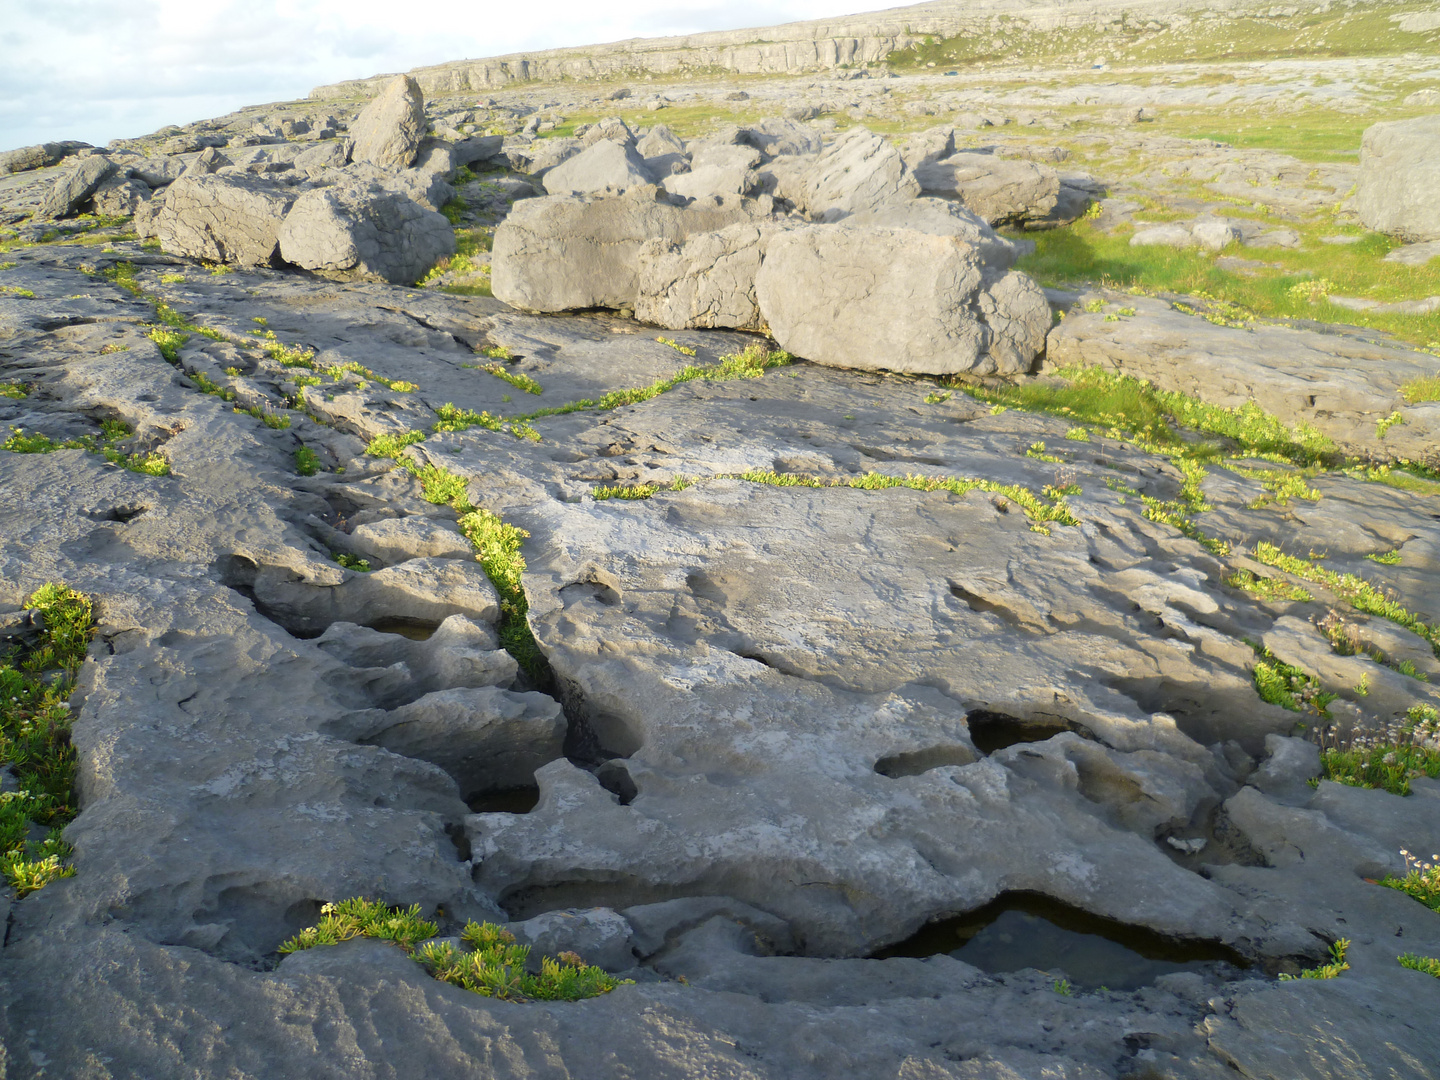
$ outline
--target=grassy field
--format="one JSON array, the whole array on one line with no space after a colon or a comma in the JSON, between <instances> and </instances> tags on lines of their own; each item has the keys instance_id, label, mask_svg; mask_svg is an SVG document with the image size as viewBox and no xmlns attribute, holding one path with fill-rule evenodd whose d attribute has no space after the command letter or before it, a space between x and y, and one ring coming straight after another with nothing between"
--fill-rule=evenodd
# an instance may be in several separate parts
<instances>
[{"instance_id":1,"label":"grassy field","mask_svg":"<svg viewBox=\"0 0 1440 1080\"><path fill-rule=\"evenodd\" d=\"M1227 253L1281 266L1257 268L1256 276L1245 276L1217 267L1214 256L1194 249L1178 250L1161 247L1130 247L1130 228L1108 233L1083 220L1063 229L1026 235L1037 242L1037 252L1021 260L1017 267L1047 285L1061 287L1088 281L1114 287L1212 297L1238 306L1235 317L1314 319L1381 330L1419 347L1440 350L1440 313L1413 315L1356 312L1325 301L1325 293L1389 301L1440 295L1440 259L1418 268L1383 261L1382 256L1399 244L1393 238L1355 228L1296 226L1306 241L1299 250L1230 248ZM1354 245L1319 244L1318 236L1338 233L1361 236Z\"/></svg>"}]
</instances>

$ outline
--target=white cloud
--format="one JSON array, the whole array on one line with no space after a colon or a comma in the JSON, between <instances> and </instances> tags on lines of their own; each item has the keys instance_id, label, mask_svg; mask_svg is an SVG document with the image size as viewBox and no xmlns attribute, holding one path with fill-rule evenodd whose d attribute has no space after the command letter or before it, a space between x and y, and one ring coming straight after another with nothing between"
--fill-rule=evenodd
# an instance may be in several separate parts
<instances>
[{"instance_id":1,"label":"white cloud","mask_svg":"<svg viewBox=\"0 0 1440 1080\"><path fill-rule=\"evenodd\" d=\"M113 138L138 136L163 126L224 114L241 106L304 97L315 85L457 59L638 37L768 25L786 21L839 15L867 5L864 0L794 0L687 6L668 0L631 0L623 6L572 0L503 5L492 0L429 0L412 8L371 0L133 0L118 4L89 0L0 0L0 149L59 139L80 139L101 145Z\"/></svg>"}]
</instances>

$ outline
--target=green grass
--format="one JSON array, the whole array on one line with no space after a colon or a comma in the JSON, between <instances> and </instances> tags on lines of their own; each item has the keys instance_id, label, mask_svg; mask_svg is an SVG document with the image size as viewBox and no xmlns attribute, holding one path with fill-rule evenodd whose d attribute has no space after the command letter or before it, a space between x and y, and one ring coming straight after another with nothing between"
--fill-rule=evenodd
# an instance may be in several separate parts
<instances>
[{"instance_id":1,"label":"green grass","mask_svg":"<svg viewBox=\"0 0 1440 1080\"><path fill-rule=\"evenodd\" d=\"M1348 939L1342 938L1334 942L1330 948L1331 962L1314 968L1302 970L1298 976L1284 974L1278 975L1281 981L1310 980L1315 979L1326 980L1336 978L1343 972L1350 969L1346 956L1351 943Z\"/></svg>"},{"instance_id":2,"label":"green grass","mask_svg":"<svg viewBox=\"0 0 1440 1080\"><path fill-rule=\"evenodd\" d=\"M507 371L498 360L484 365L479 368L501 379L510 385L532 395L543 395L543 387L533 378L523 373Z\"/></svg>"},{"instance_id":3,"label":"green grass","mask_svg":"<svg viewBox=\"0 0 1440 1080\"><path fill-rule=\"evenodd\" d=\"M1254 318L1314 319L1384 331L1420 347L1440 342L1440 313L1412 315L1352 311L1324 301L1322 291L1383 301L1414 299L1440 294L1440 259L1420 268L1382 261L1384 255L1401 243L1391 237L1350 228L1286 224L1297 229L1307 241L1300 249L1264 249L1264 261L1281 263L1281 269L1263 269L1255 276L1244 276L1219 268L1213 259L1195 249L1179 250L1155 246L1130 247L1130 230L1121 229L1112 234L1083 219L1064 228L1031 234L1038 249L1018 262L1017 267L1046 285L1060 287L1083 282L1098 282L1117 289L1180 294L1229 306L1232 323ZM1317 237L1339 232L1363 235L1359 242L1347 245L1320 245Z\"/></svg>"},{"instance_id":4,"label":"green grass","mask_svg":"<svg viewBox=\"0 0 1440 1080\"><path fill-rule=\"evenodd\" d=\"M488 264L483 263L480 256L491 251L493 246L493 227L483 227L470 229L455 228L456 254L440 259L434 267L415 284L423 287L446 275L452 276L452 283L441 288L444 292L461 295L491 295ZM452 225L458 224L458 219L452 219Z\"/></svg>"},{"instance_id":5,"label":"green grass","mask_svg":"<svg viewBox=\"0 0 1440 1080\"><path fill-rule=\"evenodd\" d=\"M1311 602L1314 598L1311 593L1299 586L1284 580L1276 578L1258 577L1250 571L1242 569L1226 577L1225 583L1267 602L1283 601L1288 602Z\"/></svg>"},{"instance_id":6,"label":"green grass","mask_svg":"<svg viewBox=\"0 0 1440 1080\"><path fill-rule=\"evenodd\" d=\"M317 454L308 447L302 446L295 450L294 457L297 474L303 476L313 476L319 471L321 463Z\"/></svg>"},{"instance_id":7,"label":"green grass","mask_svg":"<svg viewBox=\"0 0 1440 1080\"><path fill-rule=\"evenodd\" d=\"M0 443L0 450L24 454L46 454L65 449L79 449L91 453L98 453L108 462L134 472L157 477L172 475L168 461L160 454L138 452L125 455L113 445L134 433L128 426L118 421L103 421L100 440L90 435L58 442L41 433L27 434L17 428L11 428L11 433L4 443Z\"/></svg>"},{"instance_id":8,"label":"green grass","mask_svg":"<svg viewBox=\"0 0 1440 1080\"><path fill-rule=\"evenodd\" d=\"M1401 387L1400 391L1407 403L1413 405L1423 403L1440 401L1440 374L1433 376L1424 377L1408 382Z\"/></svg>"},{"instance_id":9,"label":"green grass","mask_svg":"<svg viewBox=\"0 0 1440 1080\"><path fill-rule=\"evenodd\" d=\"M0 796L0 872L20 897L75 871L63 863L72 851L59 834L78 811L73 790L78 758L70 740L71 715L68 702L95 628L91 600L64 585L49 583L34 592L23 605L42 616L44 627L34 644L15 648L0 661L0 761L13 768L19 779L19 790ZM51 830L39 844L28 840L31 822Z\"/></svg>"},{"instance_id":10,"label":"green grass","mask_svg":"<svg viewBox=\"0 0 1440 1080\"><path fill-rule=\"evenodd\" d=\"M1294 712L1308 711L1322 717L1328 716L1328 706L1338 695L1323 691L1318 680L1298 666L1288 664L1275 657L1267 648L1251 642L1251 646L1257 657L1252 676L1254 687L1262 700Z\"/></svg>"}]
</instances>

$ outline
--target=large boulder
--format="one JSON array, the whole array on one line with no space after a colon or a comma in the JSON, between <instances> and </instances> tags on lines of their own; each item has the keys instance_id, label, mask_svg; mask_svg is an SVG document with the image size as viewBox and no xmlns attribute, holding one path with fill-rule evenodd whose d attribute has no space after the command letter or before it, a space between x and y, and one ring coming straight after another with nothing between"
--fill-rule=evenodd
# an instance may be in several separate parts
<instances>
[{"instance_id":1,"label":"large boulder","mask_svg":"<svg viewBox=\"0 0 1440 1080\"><path fill-rule=\"evenodd\" d=\"M899 152L889 142L860 126L845 133L819 155L796 190L794 202L814 218L833 222L851 213L876 210L908 201L921 193L921 185L905 164Z\"/></svg>"},{"instance_id":2,"label":"large boulder","mask_svg":"<svg viewBox=\"0 0 1440 1080\"><path fill-rule=\"evenodd\" d=\"M417 281L441 258L455 253L455 237L447 219L399 193L375 186L355 183L306 192L295 203L279 230L280 255L288 262L323 275L343 280L362 279L409 285Z\"/></svg>"},{"instance_id":3,"label":"large boulder","mask_svg":"<svg viewBox=\"0 0 1440 1080\"><path fill-rule=\"evenodd\" d=\"M651 176L658 178L685 171L689 166L684 142L674 135L666 125L657 124L636 144L635 149L644 160L645 167Z\"/></svg>"},{"instance_id":4,"label":"large boulder","mask_svg":"<svg viewBox=\"0 0 1440 1080\"><path fill-rule=\"evenodd\" d=\"M714 231L694 234L683 240L650 240L639 251L639 291L634 310L638 320L671 329L695 327L760 330L764 324L756 297L755 282L771 238L788 228L783 223L745 222Z\"/></svg>"},{"instance_id":5,"label":"large boulder","mask_svg":"<svg viewBox=\"0 0 1440 1080\"><path fill-rule=\"evenodd\" d=\"M626 189L652 182L642 157L632 146L602 138L547 172L543 180L544 189L551 195L574 193L586 194L611 189Z\"/></svg>"},{"instance_id":6,"label":"large boulder","mask_svg":"<svg viewBox=\"0 0 1440 1080\"><path fill-rule=\"evenodd\" d=\"M1055 170L1029 161L1000 158L991 154L960 152L947 158L921 163L915 173L924 194L958 199L969 209L993 225L1036 223L1051 217L1059 202L1060 182Z\"/></svg>"},{"instance_id":7,"label":"large boulder","mask_svg":"<svg viewBox=\"0 0 1440 1080\"><path fill-rule=\"evenodd\" d=\"M277 253L279 228L296 197L294 192L260 178L243 174L184 176L171 183L154 222L155 232L167 253L244 266L269 265Z\"/></svg>"},{"instance_id":8,"label":"large boulder","mask_svg":"<svg viewBox=\"0 0 1440 1080\"><path fill-rule=\"evenodd\" d=\"M354 142L352 160L392 169L406 168L412 164L426 128L423 94L413 77L401 75L390 80L360 114L349 129Z\"/></svg>"},{"instance_id":9,"label":"large boulder","mask_svg":"<svg viewBox=\"0 0 1440 1080\"><path fill-rule=\"evenodd\" d=\"M115 166L107 157L93 156L83 160L57 180L38 210L38 217L56 219L70 216L77 212L84 203L91 199L102 183L115 173Z\"/></svg>"},{"instance_id":10,"label":"large boulder","mask_svg":"<svg viewBox=\"0 0 1440 1080\"><path fill-rule=\"evenodd\" d=\"M1028 371L1042 349L1052 318L1043 291L1025 275L986 268L978 247L962 239L899 228L843 223L802 228L773 238L757 276L756 293L760 309L777 343L794 354L830 366L936 374L1008 374Z\"/></svg>"},{"instance_id":11,"label":"large boulder","mask_svg":"<svg viewBox=\"0 0 1440 1080\"><path fill-rule=\"evenodd\" d=\"M140 204L151 198L151 189L140 181L128 179L117 173L102 182L93 195L94 210L98 214L111 217L128 217L133 215Z\"/></svg>"},{"instance_id":12,"label":"large boulder","mask_svg":"<svg viewBox=\"0 0 1440 1080\"><path fill-rule=\"evenodd\" d=\"M673 194L693 199L714 195L749 195L761 185L756 169L762 160L761 152L750 146L730 144L708 146L696 151L693 157L690 171L664 177L663 186Z\"/></svg>"},{"instance_id":13,"label":"large boulder","mask_svg":"<svg viewBox=\"0 0 1440 1080\"><path fill-rule=\"evenodd\" d=\"M1351 205L1365 226L1414 242L1440 240L1440 164L1440 114L1405 121L1378 123L1366 129L1361 139L1359 176Z\"/></svg>"},{"instance_id":14,"label":"large boulder","mask_svg":"<svg viewBox=\"0 0 1440 1080\"><path fill-rule=\"evenodd\" d=\"M132 167L132 176L140 180L153 189L164 187L180 177L186 171L187 165L185 159L174 157L156 157L144 159Z\"/></svg>"},{"instance_id":15,"label":"large boulder","mask_svg":"<svg viewBox=\"0 0 1440 1080\"><path fill-rule=\"evenodd\" d=\"M631 188L618 196L604 197L564 195L532 199L519 203L495 233L492 256L492 289L496 298L524 310L547 312L593 308L618 308L634 304L639 288L639 250L650 239L679 240L691 234L719 229L751 218L750 210L737 199L719 206L682 209L663 199L658 189L650 185Z\"/></svg>"}]
</instances>

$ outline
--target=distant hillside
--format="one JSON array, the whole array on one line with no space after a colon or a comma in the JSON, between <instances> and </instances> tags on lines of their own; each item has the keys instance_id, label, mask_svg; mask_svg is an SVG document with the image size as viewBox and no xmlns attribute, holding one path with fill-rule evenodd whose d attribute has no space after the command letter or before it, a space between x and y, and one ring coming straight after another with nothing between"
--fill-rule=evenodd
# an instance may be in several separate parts
<instances>
[{"instance_id":1,"label":"distant hillside","mask_svg":"<svg viewBox=\"0 0 1440 1080\"><path fill-rule=\"evenodd\" d=\"M768 27L645 39L448 62L411 71L429 95L488 90L523 81L586 80L651 75L681 77L688 73L793 74L881 64L898 67L1004 61L1034 57L1088 63L1098 49L1105 57L1162 61L1301 55L1385 54L1434 49L1440 41L1440 14L1433 3L1372 1L1281 4L1252 0L933 0L925 3L848 16ZM366 96L385 74L315 88L311 98Z\"/></svg>"}]
</instances>

